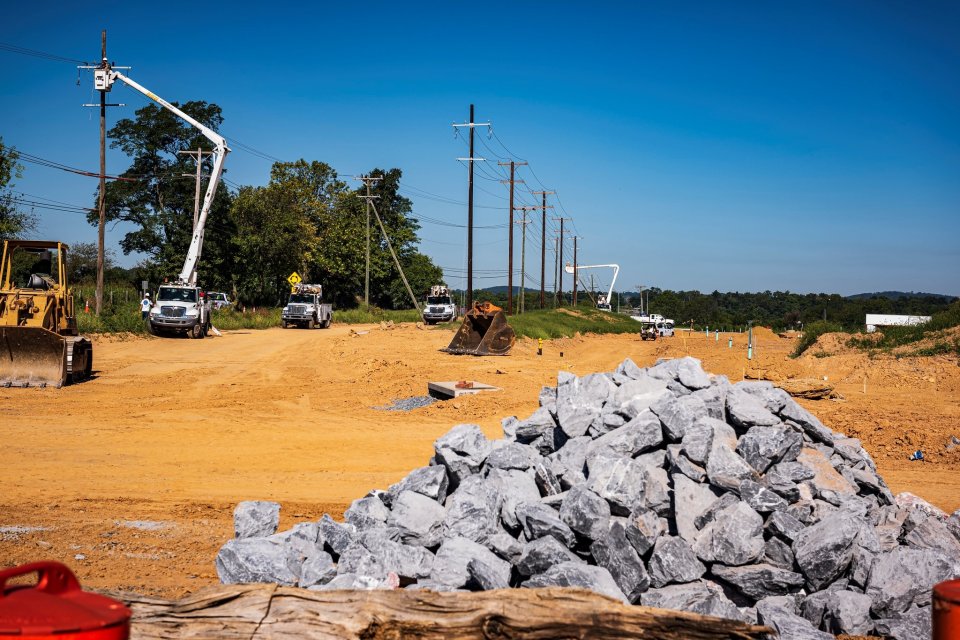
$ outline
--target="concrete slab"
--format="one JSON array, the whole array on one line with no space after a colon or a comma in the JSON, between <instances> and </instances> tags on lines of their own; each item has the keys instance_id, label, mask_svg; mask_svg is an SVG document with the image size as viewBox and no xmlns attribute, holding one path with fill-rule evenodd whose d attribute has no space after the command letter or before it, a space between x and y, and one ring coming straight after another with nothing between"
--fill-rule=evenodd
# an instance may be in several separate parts
<instances>
[{"instance_id":1,"label":"concrete slab","mask_svg":"<svg viewBox=\"0 0 960 640\"><path fill-rule=\"evenodd\" d=\"M473 385L468 388L461 388L457 387L459 381L443 381L439 382L428 382L428 393L433 397L441 399L450 399L465 395L472 395L487 391L498 391L500 388L475 381L465 381Z\"/></svg>"}]
</instances>

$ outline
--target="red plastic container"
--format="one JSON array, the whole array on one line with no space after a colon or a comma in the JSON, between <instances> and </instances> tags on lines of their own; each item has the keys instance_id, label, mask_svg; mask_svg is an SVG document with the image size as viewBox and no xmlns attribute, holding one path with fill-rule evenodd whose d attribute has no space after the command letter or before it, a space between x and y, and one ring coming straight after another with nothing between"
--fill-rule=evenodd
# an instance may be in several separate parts
<instances>
[{"instance_id":1,"label":"red plastic container","mask_svg":"<svg viewBox=\"0 0 960 640\"><path fill-rule=\"evenodd\" d=\"M78 580L68 567L60 563L47 561L28 564L0 571L0 639L13 638L20 640L128 640L131 611L123 604L107 597L82 591ZM36 573L39 577L35 584L7 585L10 578Z\"/></svg>"},{"instance_id":2,"label":"red plastic container","mask_svg":"<svg viewBox=\"0 0 960 640\"><path fill-rule=\"evenodd\" d=\"M960 580L950 580L934 586L932 600L932 624L933 630L932 634L933 640L960 640Z\"/></svg>"}]
</instances>

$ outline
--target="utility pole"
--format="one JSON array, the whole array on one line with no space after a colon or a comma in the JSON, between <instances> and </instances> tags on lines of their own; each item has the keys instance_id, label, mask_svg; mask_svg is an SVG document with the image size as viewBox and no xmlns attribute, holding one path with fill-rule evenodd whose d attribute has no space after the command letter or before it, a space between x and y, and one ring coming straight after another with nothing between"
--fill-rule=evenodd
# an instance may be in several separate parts
<instances>
[{"instance_id":1,"label":"utility pole","mask_svg":"<svg viewBox=\"0 0 960 640\"><path fill-rule=\"evenodd\" d=\"M636 287L639 293L640 299L640 315L643 316L644 314L643 291L646 286L641 284Z\"/></svg>"},{"instance_id":2,"label":"utility pole","mask_svg":"<svg viewBox=\"0 0 960 640\"><path fill-rule=\"evenodd\" d=\"M544 191L531 192L534 194L538 194L542 196L542 210L541 249L540 307L542 310L545 306L545 265L546 243L546 209L547 211L546 196L549 194L554 194L554 191Z\"/></svg>"},{"instance_id":3,"label":"utility pole","mask_svg":"<svg viewBox=\"0 0 960 640\"><path fill-rule=\"evenodd\" d=\"M370 191L372 182L379 181L382 176L361 176L355 179L363 181L366 187L366 196L359 196L365 200L366 214L366 258L365 281L365 292L364 299L366 308L369 308L369 291L370 269L370 246L371 200L379 198L379 196L372 196Z\"/></svg>"},{"instance_id":4,"label":"utility pole","mask_svg":"<svg viewBox=\"0 0 960 640\"><path fill-rule=\"evenodd\" d=\"M195 158L197 166L195 178L196 179L195 198L195 203L193 219L192 233L195 232L196 226L198 222L200 201L202 159L204 155L212 155L212 152L203 151L199 146L196 151L179 151L178 154L187 155ZM194 177L190 174L181 174L182 177Z\"/></svg>"},{"instance_id":5,"label":"utility pole","mask_svg":"<svg viewBox=\"0 0 960 640\"><path fill-rule=\"evenodd\" d=\"M419 314L421 311L419 304L410 286L390 240L384 225L375 206L372 201L377 196L369 196L370 200L368 200L371 206L388 248L407 291L411 298L414 307Z\"/></svg>"},{"instance_id":6,"label":"utility pole","mask_svg":"<svg viewBox=\"0 0 960 640\"><path fill-rule=\"evenodd\" d=\"M83 104L84 107L94 107L99 106L100 110L99 128L100 132L100 156L98 214L98 239L97 272L95 300L95 312L98 316L102 310L103 300L105 249L105 197L106 175L106 154L105 145L106 133L105 124L106 106L126 106L122 104L107 104L106 99L106 89L100 91L100 104ZM101 63L95 66L85 65L79 66L78 69L102 69L107 67L106 40L106 30L101 31ZM113 67L120 69L129 67Z\"/></svg>"},{"instance_id":7,"label":"utility pole","mask_svg":"<svg viewBox=\"0 0 960 640\"><path fill-rule=\"evenodd\" d=\"M577 282L578 278L577 267L578 267L577 258L578 245L577 244L578 236L573 236L573 242L574 260L573 265L574 269L573 278L572 301L573 307L576 308L578 300L577 299Z\"/></svg>"},{"instance_id":8,"label":"utility pole","mask_svg":"<svg viewBox=\"0 0 960 640\"><path fill-rule=\"evenodd\" d=\"M557 305L558 279L559 264L558 255L560 244L560 237L558 236L554 238L555 242L555 252L554 250L555 259L553 289L553 305L555 309Z\"/></svg>"},{"instance_id":9,"label":"utility pole","mask_svg":"<svg viewBox=\"0 0 960 640\"><path fill-rule=\"evenodd\" d=\"M510 162L498 162L498 166L510 165L510 180L501 180L501 183L509 183L510 187L509 196L508 231L509 229L508 266L508 314L513 314L513 257L514 253L513 236L514 193L514 183L525 183L521 180L515 181L515 167L518 165L526 165L528 162L516 162L511 160Z\"/></svg>"},{"instance_id":10,"label":"utility pole","mask_svg":"<svg viewBox=\"0 0 960 640\"><path fill-rule=\"evenodd\" d=\"M516 223L522 225L521 261L521 270L519 294L519 305L520 313L525 312L525 297L524 293L525 285L525 248L526 226L533 221L527 219L526 211L539 208L535 206L523 206L516 209L522 212L522 219Z\"/></svg>"},{"instance_id":11,"label":"utility pole","mask_svg":"<svg viewBox=\"0 0 960 640\"><path fill-rule=\"evenodd\" d=\"M452 125L456 131L460 127L469 127L469 158L458 158L458 160L465 160L469 162L468 201L467 276L467 307L472 309L473 299L473 211L474 189L474 161L484 161L484 158L474 158L474 134L476 126L485 126L490 127L490 123L474 123L474 105L470 103L469 116L469 123Z\"/></svg>"},{"instance_id":12,"label":"utility pole","mask_svg":"<svg viewBox=\"0 0 960 640\"><path fill-rule=\"evenodd\" d=\"M565 236L564 231L564 221L572 219L568 217L560 217L553 220L559 220L560 224L560 235L559 246L558 263L559 267L558 271L559 279L559 295L558 302L561 307L563 303L563 286L562 282L563 278L563 245Z\"/></svg>"}]
</instances>

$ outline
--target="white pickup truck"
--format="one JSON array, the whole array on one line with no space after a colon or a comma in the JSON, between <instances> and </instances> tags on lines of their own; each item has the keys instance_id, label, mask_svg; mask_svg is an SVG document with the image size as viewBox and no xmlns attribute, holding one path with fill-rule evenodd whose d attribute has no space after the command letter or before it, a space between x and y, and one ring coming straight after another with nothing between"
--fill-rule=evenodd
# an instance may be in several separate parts
<instances>
[{"instance_id":1,"label":"white pickup truck","mask_svg":"<svg viewBox=\"0 0 960 640\"><path fill-rule=\"evenodd\" d=\"M317 284L307 284L301 283L296 285L281 313L281 327L287 328L293 325L313 329L317 327L326 328L330 326L332 319L332 304L322 303L322 286Z\"/></svg>"},{"instance_id":2,"label":"white pickup truck","mask_svg":"<svg viewBox=\"0 0 960 640\"><path fill-rule=\"evenodd\" d=\"M185 333L192 338L199 339L206 336L210 328L210 304L199 288L194 286L169 284L160 286L153 305L149 312L148 325L151 334L155 335L165 332L178 332Z\"/></svg>"},{"instance_id":3,"label":"white pickup truck","mask_svg":"<svg viewBox=\"0 0 960 640\"><path fill-rule=\"evenodd\" d=\"M456 319L457 315L456 305L446 286L442 285L433 285L427 298L424 305L422 314L424 322L429 325L435 324L439 322L450 322Z\"/></svg>"}]
</instances>

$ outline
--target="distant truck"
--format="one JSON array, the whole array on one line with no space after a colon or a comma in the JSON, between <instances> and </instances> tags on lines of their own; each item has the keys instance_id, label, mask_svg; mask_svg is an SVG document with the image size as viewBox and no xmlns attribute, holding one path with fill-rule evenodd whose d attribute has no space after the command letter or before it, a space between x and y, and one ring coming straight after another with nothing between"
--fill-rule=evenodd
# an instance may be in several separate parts
<instances>
[{"instance_id":1,"label":"distant truck","mask_svg":"<svg viewBox=\"0 0 960 640\"><path fill-rule=\"evenodd\" d=\"M281 314L281 326L285 328L295 326L313 329L317 327L326 328L330 326L332 319L332 304L322 303L322 286L318 284L308 284L300 283L295 286Z\"/></svg>"},{"instance_id":2,"label":"distant truck","mask_svg":"<svg viewBox=\"0 0 960 640\"><path fill-rule=\"evenodd\" d=\"M217 310L229 307L233 305L226 293L220 292L208 292L207 295L213 309Z\"/></svg>"},{"instance_id":3,"label":"distant truck","mask_svg":"<svg viewBox=\"0 0 960 640\"><path fill-rule=\"evenodd\" d=\"M422 314L424 322L429 325L435 324L439 322L450 322L456 319L457 315L457 309L456 304L445 285L435 285L431 287L430 292L426 299Z\"/></svg>"}]
</instances>

